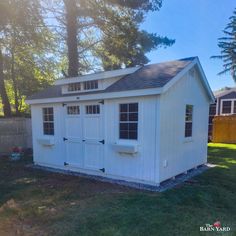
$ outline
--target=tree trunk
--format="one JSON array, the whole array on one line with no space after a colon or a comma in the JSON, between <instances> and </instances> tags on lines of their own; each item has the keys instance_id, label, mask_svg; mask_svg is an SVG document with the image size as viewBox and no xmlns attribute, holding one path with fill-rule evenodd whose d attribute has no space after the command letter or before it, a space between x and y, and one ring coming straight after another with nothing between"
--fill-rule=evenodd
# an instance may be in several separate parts
<instances>
[{"instance_id":1,"label":"tree trunk","mask_svg":"<svg viewBox=\"0 0 236 236\"><path fill-rule=\"evenodd\" d=\"M74 0L64 0L66 19L67 40L68 56L69 65L68 66L68 75L69 77L73 77L78 76L78 50L77 33L78 29L77 18L77 8L76 1Z\"/></svg>"},{"instance_id":2,"label":"tree trunk","mask_svg":"<svg viewBox=\"0 0 236 236\"><path fill-rule=\"evenodd\" d=\"M14 98L14 102L16 115L19 115L19 107L18 96L17 85L15 73L15 58L14 51L14 47L13 45L11 52L11 57L12 55L11 62L11 76L13 84Z\"/></svg>"},{"instance_id":3,"label":"tree trunk","mask_svg":"<svg viewBox=\"0 0 236 236\"><path fill-rule=\"evenodd\" d=\"M8 97L6 92L4 80L3 65L3 57L2 52L0 47L0 95L2 100L4 116L7 117L11 117L11 109Z\"/></svg>"}]
</instances>

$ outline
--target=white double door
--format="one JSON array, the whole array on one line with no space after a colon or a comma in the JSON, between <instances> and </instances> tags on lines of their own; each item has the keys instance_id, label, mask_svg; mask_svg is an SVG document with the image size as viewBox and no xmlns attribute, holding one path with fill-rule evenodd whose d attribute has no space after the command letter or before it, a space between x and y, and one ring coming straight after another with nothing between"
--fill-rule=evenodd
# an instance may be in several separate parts
<instances>
[{"instance_id":1,"label":"white double door","mask_svg":"<svg viewBox=\"0 0 236 236\"><path fill-rule=\"evenodd\" d=\"M104 135L103 112L103 105L98 102L91 103L69 103L64 106L65 110L65 135L64 139L66 147L66 160L65 165L86 169L95 170L104 172L103 160L104 146Z\"/></svg>"}]
</instances>

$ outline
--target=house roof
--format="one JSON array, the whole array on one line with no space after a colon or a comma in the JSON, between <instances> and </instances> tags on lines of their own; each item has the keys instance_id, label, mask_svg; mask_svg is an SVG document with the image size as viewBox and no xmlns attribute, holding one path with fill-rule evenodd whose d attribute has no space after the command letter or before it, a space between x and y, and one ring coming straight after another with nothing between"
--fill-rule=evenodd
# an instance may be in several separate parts
<instances>
[{"instance_id":1,"label":"house roof","mask_svg":"<svg viewBox=\"0 0 236 236\"><path fill-rule=\"evenodd\" d=\"M64 97L82 95L102 93L116 92L145 89L152 88L161 88L165 86L169 82L179 73L186 67L196 59L196 57L192 57L188 58L183 59L148 65L142 67L136 70L132 73L124 76L116 82L104 90L93 91L87 92L81 92L70 94L62 94L61 85L54 85L31 96L27 100Z\"/></svg>"},{"instance_id":2,"label":"house roof","mask_svg":"<svg viewBox=\"0 0 236 236\"><path fill-rule=\"evenodd\" d=\"M233 92L236 92L236 87L225 87L219 90L215 91L214 90L214 95L217 99L218 98Z\"/></svg>"}]
</instances>

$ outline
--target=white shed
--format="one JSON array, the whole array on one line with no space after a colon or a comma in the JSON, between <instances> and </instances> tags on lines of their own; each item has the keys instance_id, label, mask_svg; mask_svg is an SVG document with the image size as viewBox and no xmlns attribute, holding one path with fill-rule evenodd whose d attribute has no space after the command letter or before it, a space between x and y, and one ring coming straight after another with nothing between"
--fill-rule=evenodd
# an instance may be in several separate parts
<instances>
[{"instance_id":1,"label":"white shed","mask_svg":"<svg viewBox=\"0 0 236 236\"><path fill-rule=\"evenodd\" d=\"M197 57L189 58L144 66L97 73L71 78L57 80L55 85L30 97L27 101L31 106L32 118L34 163L38 165L104 177L117 180L123 180L135 183L157 186L163 181L203 164L207 162L207 141L209 104L214 102L214 98L199 61Z\"/></svg>"}]
</instances>

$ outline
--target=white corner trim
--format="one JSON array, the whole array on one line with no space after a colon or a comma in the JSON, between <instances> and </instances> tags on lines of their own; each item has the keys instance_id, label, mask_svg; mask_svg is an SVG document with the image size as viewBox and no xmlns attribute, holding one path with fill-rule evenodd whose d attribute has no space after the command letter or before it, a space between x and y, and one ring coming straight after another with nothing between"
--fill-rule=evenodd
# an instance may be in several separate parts
<instances>
[{"instance_id":1,"label":"white corner trim","mask_svg":"<svg viewBox=\"0 0 236 236\"><path fill-rule=\"evenodd\" d=\"M146 89L134 90L117 92L107 93L99 93L86 95L68 96L53 98L49 98L30 100L26 100L26 103L30 105L36 104L53 103L70 102L94 100L105 99L109 99L127 97L146 96L162 94L163 90L162 88L152 88L150 89Z\"/></svg>"},{"instance_id":2,"label":"white corner trim","mask_svg":"<svg viewBox=\"0 0 236 236\"><path fill-rule=\"evenodd\" d=\"M95 80L99 80L111 78L118 77L122 77L122 76L134 73L136 71L141 68L141 66L137 66L137 67L128 68L116 70L111 71L107 71L96 73L79 76L77 77L67 78L56 80L54 84L57 85L63 85L72 83L88 81Z\"/></svg>"}]
</instances>

